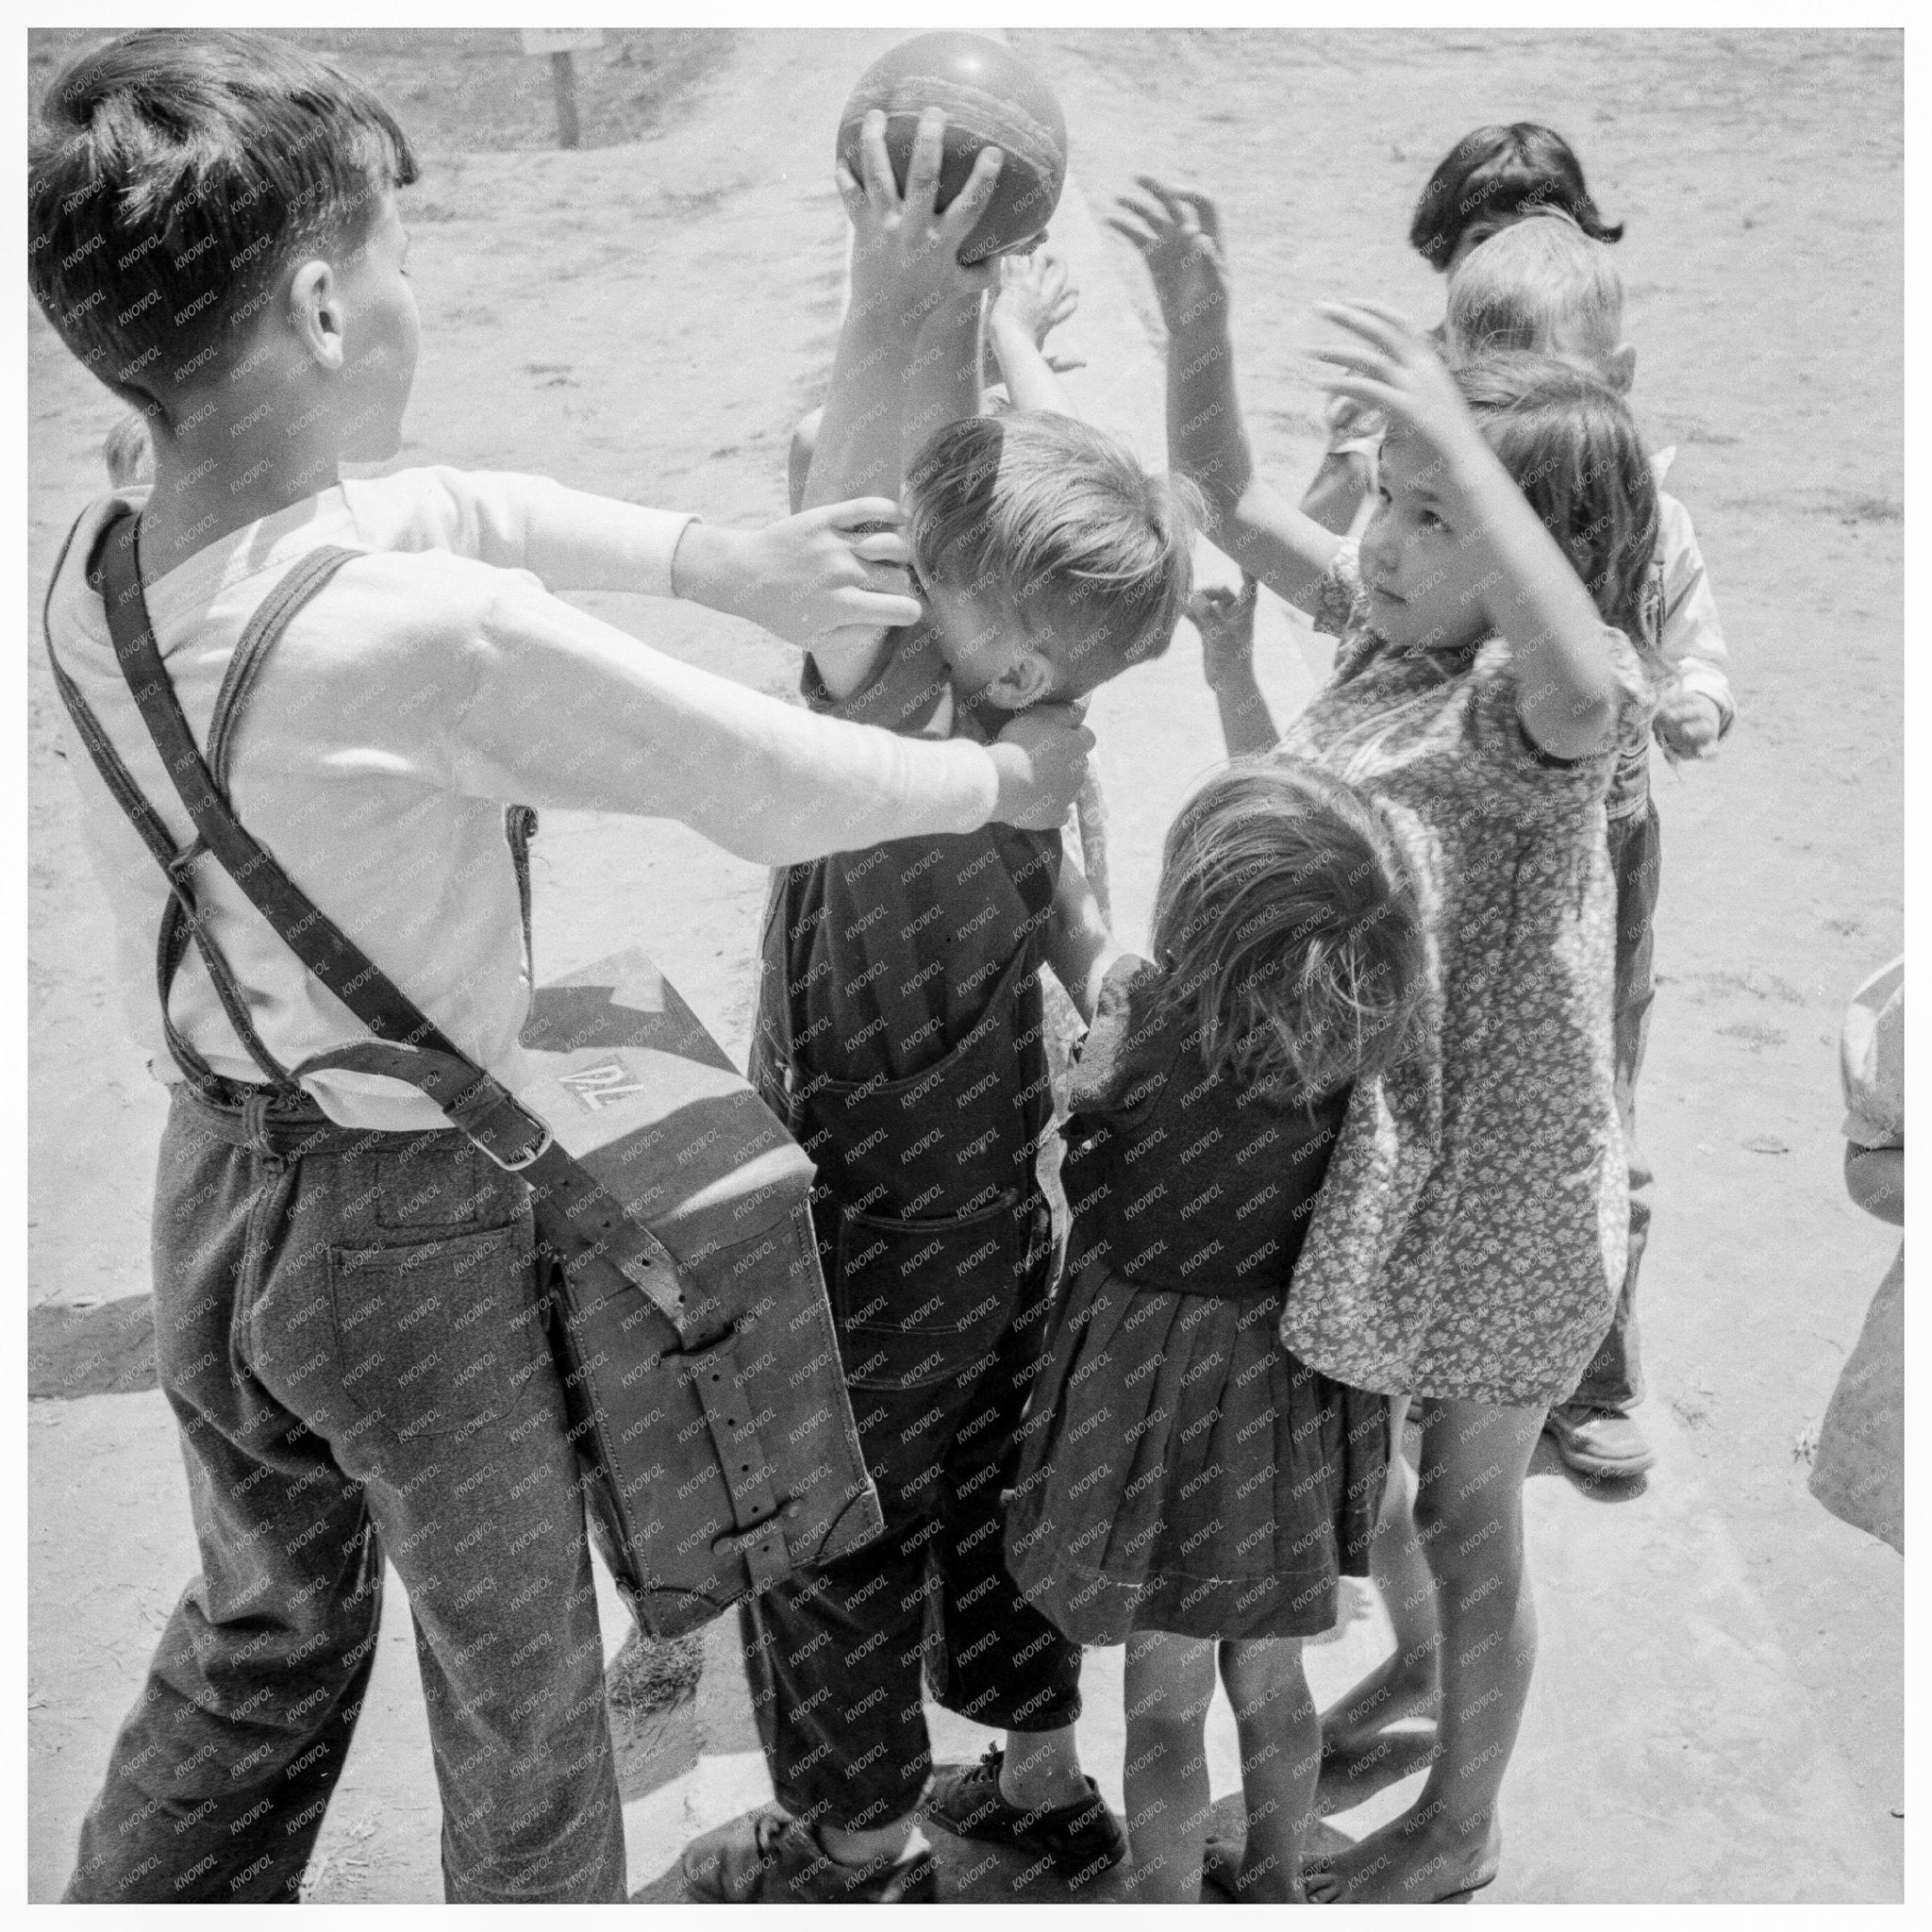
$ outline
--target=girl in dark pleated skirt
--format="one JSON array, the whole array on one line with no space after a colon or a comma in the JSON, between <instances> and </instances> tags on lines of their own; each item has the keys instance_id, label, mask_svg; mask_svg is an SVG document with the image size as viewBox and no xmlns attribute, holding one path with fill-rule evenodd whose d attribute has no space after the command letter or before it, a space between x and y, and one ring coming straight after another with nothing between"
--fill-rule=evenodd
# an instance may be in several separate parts
<instances>
[{"instance_id":1,"label":"girl in dark pleated skirt","mask_svg":"<svg viewBox=\"0 0 1932 1932\"><path fill-rule=\"evenodd\" d=\"M1124 955L1109 968L1072 1087L1063 1182L1074 1215L1052 1353L1023 1432L1024 1452L1006 1534L1008 1566L1025 1592L1067 1635L1088 1644L1126 1643L1126 1798L1136 1897L1187 1903L1198 1898L1209 1792L1202 1736L1218 1664L1240 1730L1249 1836L1238 1889L1244 1899L1301 1900L1301 1848L1313 1806L1321 1738L1301 1659L1301 1641L1334 1624L1340 1574L1364 1574L1388 1457L1387 1397L1333 1381L1286 1350L1276 1335L1293 1264L1352 1093L1399 1053L1418 994L1424 951L1414 906L1379 820L1349 788L1307 766L1232 767L1198 792L1168 835L1152 944L1158 964Z\"/></svg>"}]
</instances>

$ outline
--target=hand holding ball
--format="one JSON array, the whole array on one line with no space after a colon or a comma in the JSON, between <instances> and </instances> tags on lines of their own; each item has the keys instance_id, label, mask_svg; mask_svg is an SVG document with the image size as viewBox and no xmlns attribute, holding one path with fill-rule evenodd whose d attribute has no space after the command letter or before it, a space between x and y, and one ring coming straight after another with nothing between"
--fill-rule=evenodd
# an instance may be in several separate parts
<instances>
[{"instance_id":1,"label":"hand holding ball","mask_svg":"<svg viewBox=\"0 0 1932 1932\"><path fill-rule=\"evenodd\" d=\"M930 106L944 109L946 123L936 211L943 212L965 183L979 153L988 146L999 147L1005 158L991 202L958 250L958 261L967 266L1024 248L1041 235L1059 199L1066 175L1067 142L1064 117L1054 94L1008 47L981 37L957 31L919 36L889 51L864 74L843 109L838 136L837 157L858 176L861 128L867 113L876 108L887 115L886 142L896 186L902 196L921 113Z\"/></svg>"}]
</instances>

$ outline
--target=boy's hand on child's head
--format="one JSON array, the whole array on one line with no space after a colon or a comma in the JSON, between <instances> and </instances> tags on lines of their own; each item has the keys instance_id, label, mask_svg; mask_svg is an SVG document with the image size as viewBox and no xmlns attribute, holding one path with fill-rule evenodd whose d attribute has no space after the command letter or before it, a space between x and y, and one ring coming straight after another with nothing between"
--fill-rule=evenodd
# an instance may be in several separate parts
<instances>
[{"instance_id":1,"label":"boy's hand on child's head","mask_svg":"<svg viewBox=\"0 0 1932 1932\"><path fill-rule=\"evenodd\" d=\"M1043 350L1048 334L1070 318L1078 305L1078 291L1071 282L1063 261L1042 248L1025 257L1001 258L1001 281L992 314L993 324L1008 323L1024 330L1036 347ZM1055 361L1055 368L1080 367L1080 362Z\"/></svg>"},{"instance_id":2,"label":"boy's hand on child's head","mask_svg":"<svg viewBox=\"0 0 1932 1932\"><path fill-rule=\"evenodd\" d=\"M1202 640L1204 677L1210 690L1219 690L1226 679L1252 680L1253 645L1258 582L1243 569L1240 590L1222 585L1207 586L1195 591L1186 608L1186 615L1195 625Z\"/></svg>"},{"instance_id":3,"label":"boy's hand on child's head","mask_svg":"<svg viewBox=\"0 0 1932 1932\"><path fill-rule=\"evenodd\" d=\"M1024 829L1046 831L1059 828L1081 790L1094 739L1083 723L1085 705L1040 704L1015 716L989 748L999 774L999 796L992 819Z\"/></svg>"},{"instance_id":4,"label":"boy's hand on child's head","mask_svg":"<svg viewBox=\"0 0 1932 1932\"><path fill-rule=\"evenodd\" d=\"M1117 207L1132 220L1110 217L1108 224L1139 250L1153 280L1164 325L1171 335L1207 320L1224 317L1228 296L1228 277L1217 210L1209 196L1194 191L1172 189L1148 175L1136 176L1143 194L1117 197Z\"/></svg>"},{"instance_id":5,"label":"boy's hand on child's head","mask_svg":"<svg viewBox=\"0 0 1932 1932\"><path fill-rule=\"evenodd\" d=\"M1679 758L1703 758L1716 744L1721 734L1723 719L1717 703L1707 694L1689 690L1680 683L1668 690L1660 700L1655 722L1656 734L1668 751Z\"/></svg>"},{"instance_id":6,"label":"boy's hand on child's head","mask_svg":"<svg viewBox=\"0 0 1932 1932\"><path fill-rule=\"evenodd\" d=\"M924 605L910 591L910 548L899 526L904 512L891 498L868 497L809 509L751 532L694 523L688 525L674 558L674 587L677 595L748 620L808 651L837 631L894 629L924 621Z\"/></svg>"},{"instance_id":7,"label":"boy's hand on child's head","mask_svg":"<svg viewBox=\"0 0 1932 1932\"><path fill-rule=\"evenodd\" d=\"M852 308L862 319L875 320L899 332L916 335L927 318L947 304L976 304L998 272L997 256L967 267L957 257L991 197L1005 158L995 146L982 149L967 180L943 213L936 213L946 120L942 109L929 107L922 116L908 163L903 198L896 185L886 143L887 116L876 108L868 113L861 130L858 177L841 160L837 171L838 188L855 229L852 267Z\"/></svg>"},{"instance_id":8,"label":"boy's hand on child's head","mask_svg":"<svg viewBox=\"0 0 1932 1932\"><path fill-rule=\"evenodd\" d=\"M1450 371L1428 341L1396 311L1382 305L1357 302L1344 305L1319 305L1317 313L1347 331L1354 340L1343 347L1314 349L1313 355L1341 372L1325 379L1332 395L1383 415L1391 422L1412 431L1436 452L1448 455L1472 439L1481 441L1475 423Z\"/></svg>"}]
</instances>

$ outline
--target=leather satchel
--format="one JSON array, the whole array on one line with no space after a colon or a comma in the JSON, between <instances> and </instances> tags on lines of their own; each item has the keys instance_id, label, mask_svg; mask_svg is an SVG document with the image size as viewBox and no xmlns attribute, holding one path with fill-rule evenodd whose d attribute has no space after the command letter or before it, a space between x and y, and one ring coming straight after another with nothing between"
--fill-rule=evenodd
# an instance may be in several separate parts
<instances>
[{"instance_id":1,"label":"leather satchel","mask_svg":"<svg viewBox=\"0 0 1932 1932\"><path fill-rule=\"evenodd\" d=\"M237 646L209 741L214 772L191 734L154 641L139 574L135 517L125 511L103 533L94 560L119 665L198 836L178 851L47 642L57 684L85 748L171 881L171 920L194 939L232 1012L240 993L195 910L192 874L204 858L215 858L301 959L372 1034L283 1071L239 1027L275 1090L298 1098L301 1076L329 1067L383 1074L415 1085L492 1160L531 1186L548 1333L564 1391L592 1531L641 1627L658 1638L687 1632L799 1566L832 1559L877 1535L883 1522L854 1424L808 1212L813 1167L646 958L630 952L536 993L523 1044L532 1078L515 1093L463 1053L313 904L234 817L223 780L231 721L288 621L356 552L330 548L308 553L264 601Z\"/></svg>"}]
</instances>

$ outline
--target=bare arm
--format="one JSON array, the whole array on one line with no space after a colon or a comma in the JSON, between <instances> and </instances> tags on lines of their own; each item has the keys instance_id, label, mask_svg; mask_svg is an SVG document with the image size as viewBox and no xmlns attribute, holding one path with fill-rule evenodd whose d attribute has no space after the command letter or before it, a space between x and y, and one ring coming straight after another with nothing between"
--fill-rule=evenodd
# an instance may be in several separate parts
<instances>
[{"instance_id":1,"label":"bare arm","mask_svg":"<svg viewBox=\"0 0 1932 1932\"><path fill-rule=\"evenodd\" d=\"M1083 1019L1091 1025L1105 974L1124 951L1114 941L1088 879L1078 865L1063 853L1057 884L1047 947L1048 962Z\"/></svg>"},{"instance_id":2,"label":"bare arm","mask_svg":"<svg viewBox=\"0 0 1932 1932\"><path fill-rule=\"evenodd\" d=\"M1207 195L1171 189L1141 175L1142 196L1122 198L1120 206L1131 219L1109 223L1140 250L1153 278L1167 330L1167 424L1170 462L1205 491L1213 522L1209 534L1218 546L1273 591L1307 612L1315 610L1323 578L1341 542L1256 475L1237 391L1228 323L1228 281L1216 210Z\"/></svg>"},{"instance_id":3,"label":"bare arm","mask_svg":"<svg viewBox=\"0 0 1932 1932\"><path fill-rule=\"evenodd\" d=\"M1000 289L990 309L989 341L1015 409L1077 415L1043 346L1049 333L1073 314L1079 299L1061 260L1043 250L1024 258L1009 258L1003 261Z\"/></svg>"},{"instance_id":4,"label":"bare arm","mask_svg":"<svg viewBox=\"0 0 1932 1932\"><path fill-rule=\"evenodd\" d=\"M1208 586L1195 592L1187 612L1202 637L1205 677L1216 698L1226 752L1231 758L1257 755L1273 749L1280 739L1253 669L1254 623L1257 599L1257 580L1244 570L1239 593L1223 586Z\"/></svg>"},{"instance_id":5,"label":"bare arm","mask_svg":"<svg viewBox=\"0 0 1932 1932\"><path fill-rule=\"evenodd\" d=\"M949 358L968 310L974 317L991 268L962 269L956 255L990 196L1002 160L997 149L983 150L966 185L942 215L935 215L945 116L928 108L913 147L903 200L895 185L885 143L885 116L876 110L867 118L861 143L862 184L841 163L838 185L855 226L852 296L841 332L831 386L803 496L807 508L865 493L898 498L910 418L931 408L952 409L954 391L963 392L951 369L921 364L928 326L942 358ZM851 695L875 675L886 633L849 633L812 654L822 677L834 697ZM968 360L973 383L977 375L975 336ZM976 386L965 413L977 412Z\"/></svg>"}]
</instances>

